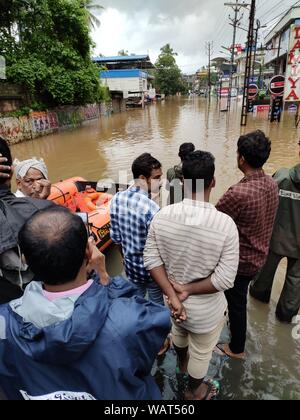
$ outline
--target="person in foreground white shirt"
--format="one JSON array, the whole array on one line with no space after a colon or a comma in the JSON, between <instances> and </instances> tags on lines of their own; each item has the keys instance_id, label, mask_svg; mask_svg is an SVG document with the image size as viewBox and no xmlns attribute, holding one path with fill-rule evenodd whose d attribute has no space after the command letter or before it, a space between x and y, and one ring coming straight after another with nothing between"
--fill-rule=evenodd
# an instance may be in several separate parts
<instances>
[{"instance_id":1,"label":"person in foreground white shirt","mask_svg":"<svg viewBox=\"0 0 300 420\"><path fill-rule=\"evenodd\" d=\"M159 285L169 300L174 316L172 332L172 338L177 355L180 372L189 374L189 388L186 394L186 399L199 400L212 399L218 391L214 382L205 380L214 347L218 343L226 318L227 302L223 291L233 288L239 261L239 234L234 221L228 216L220 212L209 202L211 191L215 186L215 160L211 153L196 151L183 163L183 173L185 182L184 193L190 197L180 203L163 208L154 218L151 225L144 254L144 262L152 277ZM172 308L172 302L176 302L176 297L180 298L184 305L180 314L177 307Z\"/></svg>"}]
</instances>

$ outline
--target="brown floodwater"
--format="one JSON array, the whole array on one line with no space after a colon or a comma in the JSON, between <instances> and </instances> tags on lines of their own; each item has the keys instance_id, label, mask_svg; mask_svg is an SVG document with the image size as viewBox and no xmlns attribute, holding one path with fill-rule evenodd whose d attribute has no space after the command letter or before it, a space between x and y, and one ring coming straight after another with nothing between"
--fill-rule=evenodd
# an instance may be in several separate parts
<instances>
[{"instance_id":1,"label":"brown floodwater","mask_svg":"<svg viewBox=\"0 0 300 420\"><path fill-rule=\"evenodd\" d=\"M91 122L76 130L63 132L13 146L13 153L19 160L35 156L44 158L49 168L50 177L53 182L75 176L81 176L89 180L96 180L110 178L118 180L120 171L129 171L134 158L144 152L150 152L162 162L165 171L178 161L178 151L180 144L187 141L195 143L197 148L207 150L215 154L217 169L217 184L212 199L214 203L230 185L238 181L241 177L236 164L236 143L240 134L258 128L264 130L271 139L273 144L271 157L265 169L269 174L273 174L279 167L291 167L299 162L298 150L299 131L295 128L293 115L286 114L280 124L270 124L265 113L249 117L248 127L240 129L240 104L235 104L230 115L220 112L218 102L212 101L210 105L203 99L191 97L171 99L153 106L107 117ZM214 355L210 374L221 381L221 399L300 399L300 341L292 338L292 327L278 323L274 317L275 305L283 285L285 266L283 262L277 273L273 296L273 302L270 306L257 303L250 299L249 308L249 337L247 345L248 359L244 362L225 360ZM175 356L170 352L159 365L156 375L165 399L178 398L178 389L175 374ZM117 252L113 248L108 251L107 258L110 274L118 274L122 270Z\"/></svg>"}]
</instances>

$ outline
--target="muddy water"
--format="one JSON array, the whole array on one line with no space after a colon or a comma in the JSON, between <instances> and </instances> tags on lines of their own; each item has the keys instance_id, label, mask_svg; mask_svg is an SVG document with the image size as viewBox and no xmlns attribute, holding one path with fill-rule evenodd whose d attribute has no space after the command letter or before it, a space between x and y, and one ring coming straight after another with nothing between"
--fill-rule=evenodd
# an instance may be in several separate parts
<instances>
[{"instance_id":1,"label":"muddy water","mask_svg":"<svg viewBox=\"0 0 300 420\"><path fill-rule=\"evenodd\" d=\"M149 107L144 110L136 110L95 121L77 130L61 133L14 146L13 154L20 159L36 156L43 156L49 167L51 180L55 181L78 175L90 180L106 178L118 179L119 171L129 170L134 157L146 151L152 152L162 163L165 170L176 163L179 145L186 141L194 142L197 148L209 150L217 157L217 185L213 195L214 203L228 187L240 179L241 175L236 167L236 142L240 133L257 128L263 129L270 137L273 143L272 157L266 167L266 171L271 174L281 167L291 167L299 162L297 143L300 135L299 131L295 129L292 115L286 115L280 125L268 123L266 114L250 117L247 128L241 130L239 105L234 105L231 116L219 112L218 103L212 102L209 107L204 99L192 98L170 100L164 103ZM279 324L274 318L275 304L265 306L250 300L249 309L250 316L249 337L247 349L250 355L245 363L225 360L215 356L211 368L211 373L221 381L221 399L300 399L300 340L296 341L292 337L292 327ZM175 368L175 358L171 351L162 363L157 372L157 378L161 385L165 399L177 398L177 382L174 374ZM110 272L116 275L121 269L120 262L117 254L113 248L107 255ZM283 283L285 263L278 270L273 296L274 301L277 301Z\"/></svg>"}]
</instances>

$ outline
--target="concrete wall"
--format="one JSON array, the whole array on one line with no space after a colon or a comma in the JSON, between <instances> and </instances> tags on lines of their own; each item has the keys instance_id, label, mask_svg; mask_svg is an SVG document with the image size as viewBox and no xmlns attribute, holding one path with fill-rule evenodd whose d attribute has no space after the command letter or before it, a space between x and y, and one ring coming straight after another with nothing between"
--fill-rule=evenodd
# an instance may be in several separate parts
<instances>
[{"instance_id":1,"label":"concrete wall","mask_svg":"<svg viewBox=\"0 0 300 420\"><path fill-rule=\"evenodd\" d=\"M113 112L116 113L125 112L126 110L126 100L125 100L122 98L113 98L112 100L112 104Z\"/></svg>"},{"instance_id":2,"label":"concrete wall","mask_svg":"<svg viewBox=\"0 0 300 420\"><path fill-rule=\"evenodd\" d=\"M19 109L27 103L27 99L25 90L21 86L7 83L0 80L0 112L10 112L15 111Z\"/></svg>"},{"instance_id":3,"label":"concrete wall","mask_svg":"<svg viewBox=\"0 0 300 420\"><path fill-rule=\"evenodd\" d=\"M99 104L100 111L100 115L103 116L109 116L113 113L112 102L103 102Z\"/></svg>"},{"instance_id":4,"label":"concrete wall","mask_svg":"<svg viewBox=\"0 0 300 420\"><path fill-rule=\"evenodd\" d=\"M18 118L9 117L5 118L0 118L0 136L4 137L12 144L33 139L37 137L46 135L61 130L79 127L83 122L91 120L98 119L101 113L103 115L108 115L111 105L103 104L94 104L83 107L64 107L44 112L33 112L26 116Z\"/></svg>"}]
</instances>

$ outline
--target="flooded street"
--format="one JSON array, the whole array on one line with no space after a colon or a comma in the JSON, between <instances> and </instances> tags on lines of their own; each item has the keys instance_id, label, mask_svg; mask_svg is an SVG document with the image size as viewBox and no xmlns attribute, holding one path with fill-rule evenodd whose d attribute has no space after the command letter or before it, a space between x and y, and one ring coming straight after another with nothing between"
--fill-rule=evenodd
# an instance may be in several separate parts
<instances>
[{"instance_id":1,"label":"flooded street","mask_svg":"<svg viewBox=\"0 0 300 420\"><path fill-rule=\"evenodd\" d=\"M236 182L242 177L237 168L236 159L236 143L241 132L240 123L240 109L234 106L230 117L225 113L219 113L217 102L212 101L209 107L205 100L197 98L170 99L163 103L151 106L143 110L135 110L94 121L77 130L64 132L17 145L13 147L14 158L23 159L35 156L44 158L49 168L50 177L53 182L74 176L81 176L89 180L108 178L119 180L119 171L130 170L133 159L143 152L150 152L162 162L165 171L178 161L178 149L182 142L193 142L197 149L206 149L216 156L217 174L217 185L213 195L214 204L230 185ZM283 325L276 321L274 303L270 307L250 300L249 338L247 346L249 357L246 362L224 360L219 357L214 357L210 373L221 381L221 399L300 399L300 341L292 340L292 326ZM265 169L270 175L281 167L290 167L296 165L299 161L297 144L300 134L294 127L293 115L285 115L280 125L276 123L270 125L265 114L249 117L248 125L242 132L247 132L258 128L264 130L273 142L271 158ZM171 399L177 395L177 384L175 376L175 357L171 351L162 363L157 373L158 382L162 385L164 398ZM108 252L107 258L110 272L116 274L121 271L120 261L114 249ZM284 263L278 271L273 297L276 302L282 286Z\"/></svg>"}]
</instances>

